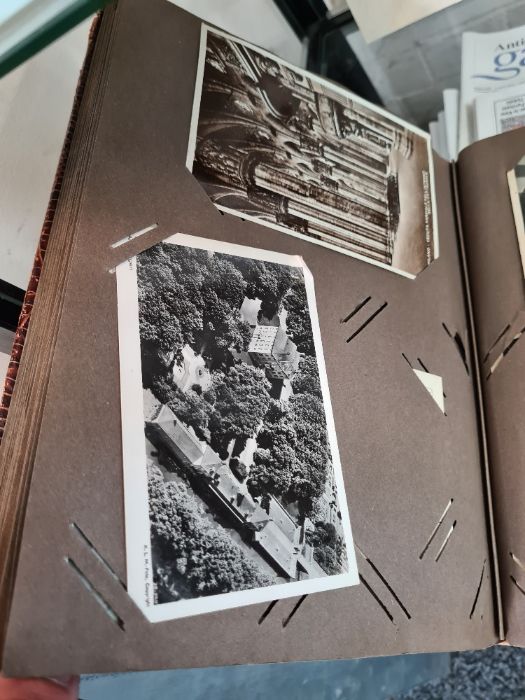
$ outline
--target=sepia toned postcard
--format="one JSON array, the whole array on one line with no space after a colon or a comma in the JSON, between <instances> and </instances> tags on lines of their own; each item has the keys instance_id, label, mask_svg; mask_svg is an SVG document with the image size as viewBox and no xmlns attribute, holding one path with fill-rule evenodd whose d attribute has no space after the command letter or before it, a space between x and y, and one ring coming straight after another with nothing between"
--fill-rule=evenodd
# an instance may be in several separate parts
<instances>
[{"instance_id":1,"label":"sepia toned postcard","mask_svg":"<svg viewBox=\"0 0 525 700\"><path fill-rule=\"evenodd\" d=\"M359 581L320 335L312 276L301 258L177 233L116 267L117 283L128 592L150 621L160 621L352 585Z\"/></svg>"},{"instance_id":2,"label":"sepia toned postcard","mask_svg":"<svg viewBox=\"0 0 525 700\"><path fill-rule=\"evenodd\" d=\"M337 85L295 67L254 46L203 25L187 160L187 166L219 209L413 278L439 256L432 154L429 135L361 99Z\"/></svg>"}]
</instances>

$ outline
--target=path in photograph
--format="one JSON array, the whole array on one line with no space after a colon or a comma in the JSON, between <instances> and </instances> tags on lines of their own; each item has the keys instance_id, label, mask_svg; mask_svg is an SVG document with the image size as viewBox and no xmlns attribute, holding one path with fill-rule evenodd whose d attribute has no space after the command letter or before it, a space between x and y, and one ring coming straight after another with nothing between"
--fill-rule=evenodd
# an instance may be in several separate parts
<instances>
[{"instance_id":1,"label":"path in photograph","mask_svg":"<svg viewBox=\"0 0 525 700\"><path fill-rule=\"evenodd\" d=\"M429 140L424 134L361 103L355 97L246 44L208 30L202 52L202 94L193 116L196 142L189 145L188 166L217 206L272 227L301 234L314 241L322 241L350 253L413 275L428 265L437 254L434 248L434 223L432 214Z\"/></svg>"},{"instance_id":2,"label":"path in photograph","mask_svg":"<svg viewBox=\"0 0 525 700\"><path fill-rule=\"evenodd\" d=\"M152 555L156 604L338 574L348 571L347 558L306 291L301 268L163 242L137 256L139 311L145 428L147 448Z\"/></svg>"}]
</instances>

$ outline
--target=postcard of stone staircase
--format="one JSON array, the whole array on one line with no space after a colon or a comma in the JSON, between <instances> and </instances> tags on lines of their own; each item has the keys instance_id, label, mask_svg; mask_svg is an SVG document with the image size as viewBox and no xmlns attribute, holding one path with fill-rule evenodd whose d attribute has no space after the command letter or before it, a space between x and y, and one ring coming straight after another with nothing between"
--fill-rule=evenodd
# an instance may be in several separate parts
<instances>
[{"instance_id":1,"label":"postcard of stone staircase","mask_svg":"<svg viewBox=\"0 0 525 700\"><path fill-rule=\"evenodd\" d=\"M203 25L187 158L187 166L219 209L335 250L413 278L439 256L432 153L429 135L331 82L297 68L256 47Z\"/></svg>"},{"instance_id":2,"label":"postcard of stone staircase","mask_svg":"<svg viewBox=\"0 0 525 700\"><path fill-rule=\"evenodd\" d=\"M320 335L312 275L301 258L177 233L117 267L118 310L128 587L130 595L152 622L354 585L359 581Z\"/></svg>"}]
</instances>

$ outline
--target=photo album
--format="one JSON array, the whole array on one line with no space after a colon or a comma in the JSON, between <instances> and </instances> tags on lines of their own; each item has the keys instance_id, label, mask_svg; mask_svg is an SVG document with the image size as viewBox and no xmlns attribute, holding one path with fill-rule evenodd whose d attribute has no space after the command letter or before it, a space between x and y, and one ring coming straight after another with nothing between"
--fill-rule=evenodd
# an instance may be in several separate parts
<instances>
[{"instance_id":1,"label":"photo album","mask_svg":"<svg viewBox=\"0 0 525 700\"><path fill-rule=\"evenodd\" d=\"M119 0L107 6L95 20L8 370L0 411L1 669L9 676L40 676L340 658L481 648L504 642L525 646L525 436L518 419L525 407L524 222L524 131L518 129L472 145L450 164L432 152L429 135L344 88L206 23L165 0Z\"/></svg>"}]
</instances>

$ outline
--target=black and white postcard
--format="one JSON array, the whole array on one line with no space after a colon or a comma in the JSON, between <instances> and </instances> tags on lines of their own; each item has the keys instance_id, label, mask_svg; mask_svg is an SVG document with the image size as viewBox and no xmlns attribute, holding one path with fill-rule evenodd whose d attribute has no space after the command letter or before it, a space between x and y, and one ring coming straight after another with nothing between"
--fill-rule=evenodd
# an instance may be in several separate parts
<instances>
[{"instance_id":1,"label":"black and white postcard","mask_svg":"<svg viewBox=\"0 0 525 700\"><path fill-rule=\"evenodd\" d=\"M177 233L117 267L118 309L128 582L129 593L152 622L352 585L359 582L318 323L312 276L301 258Z\"/></svg>"},{"instance_id":2,"label":"black and white postcard","mask_svg":"<svg viewBox=\"0 0 525 700\"><path fill-rule=\"evenodd\" d=\"M432 153L429 135L332 83L293 66L256 47L203 25L187 160L187 166L219 209L325 246L413 278L439 256Z\"/></svg>"}]
</instances>

